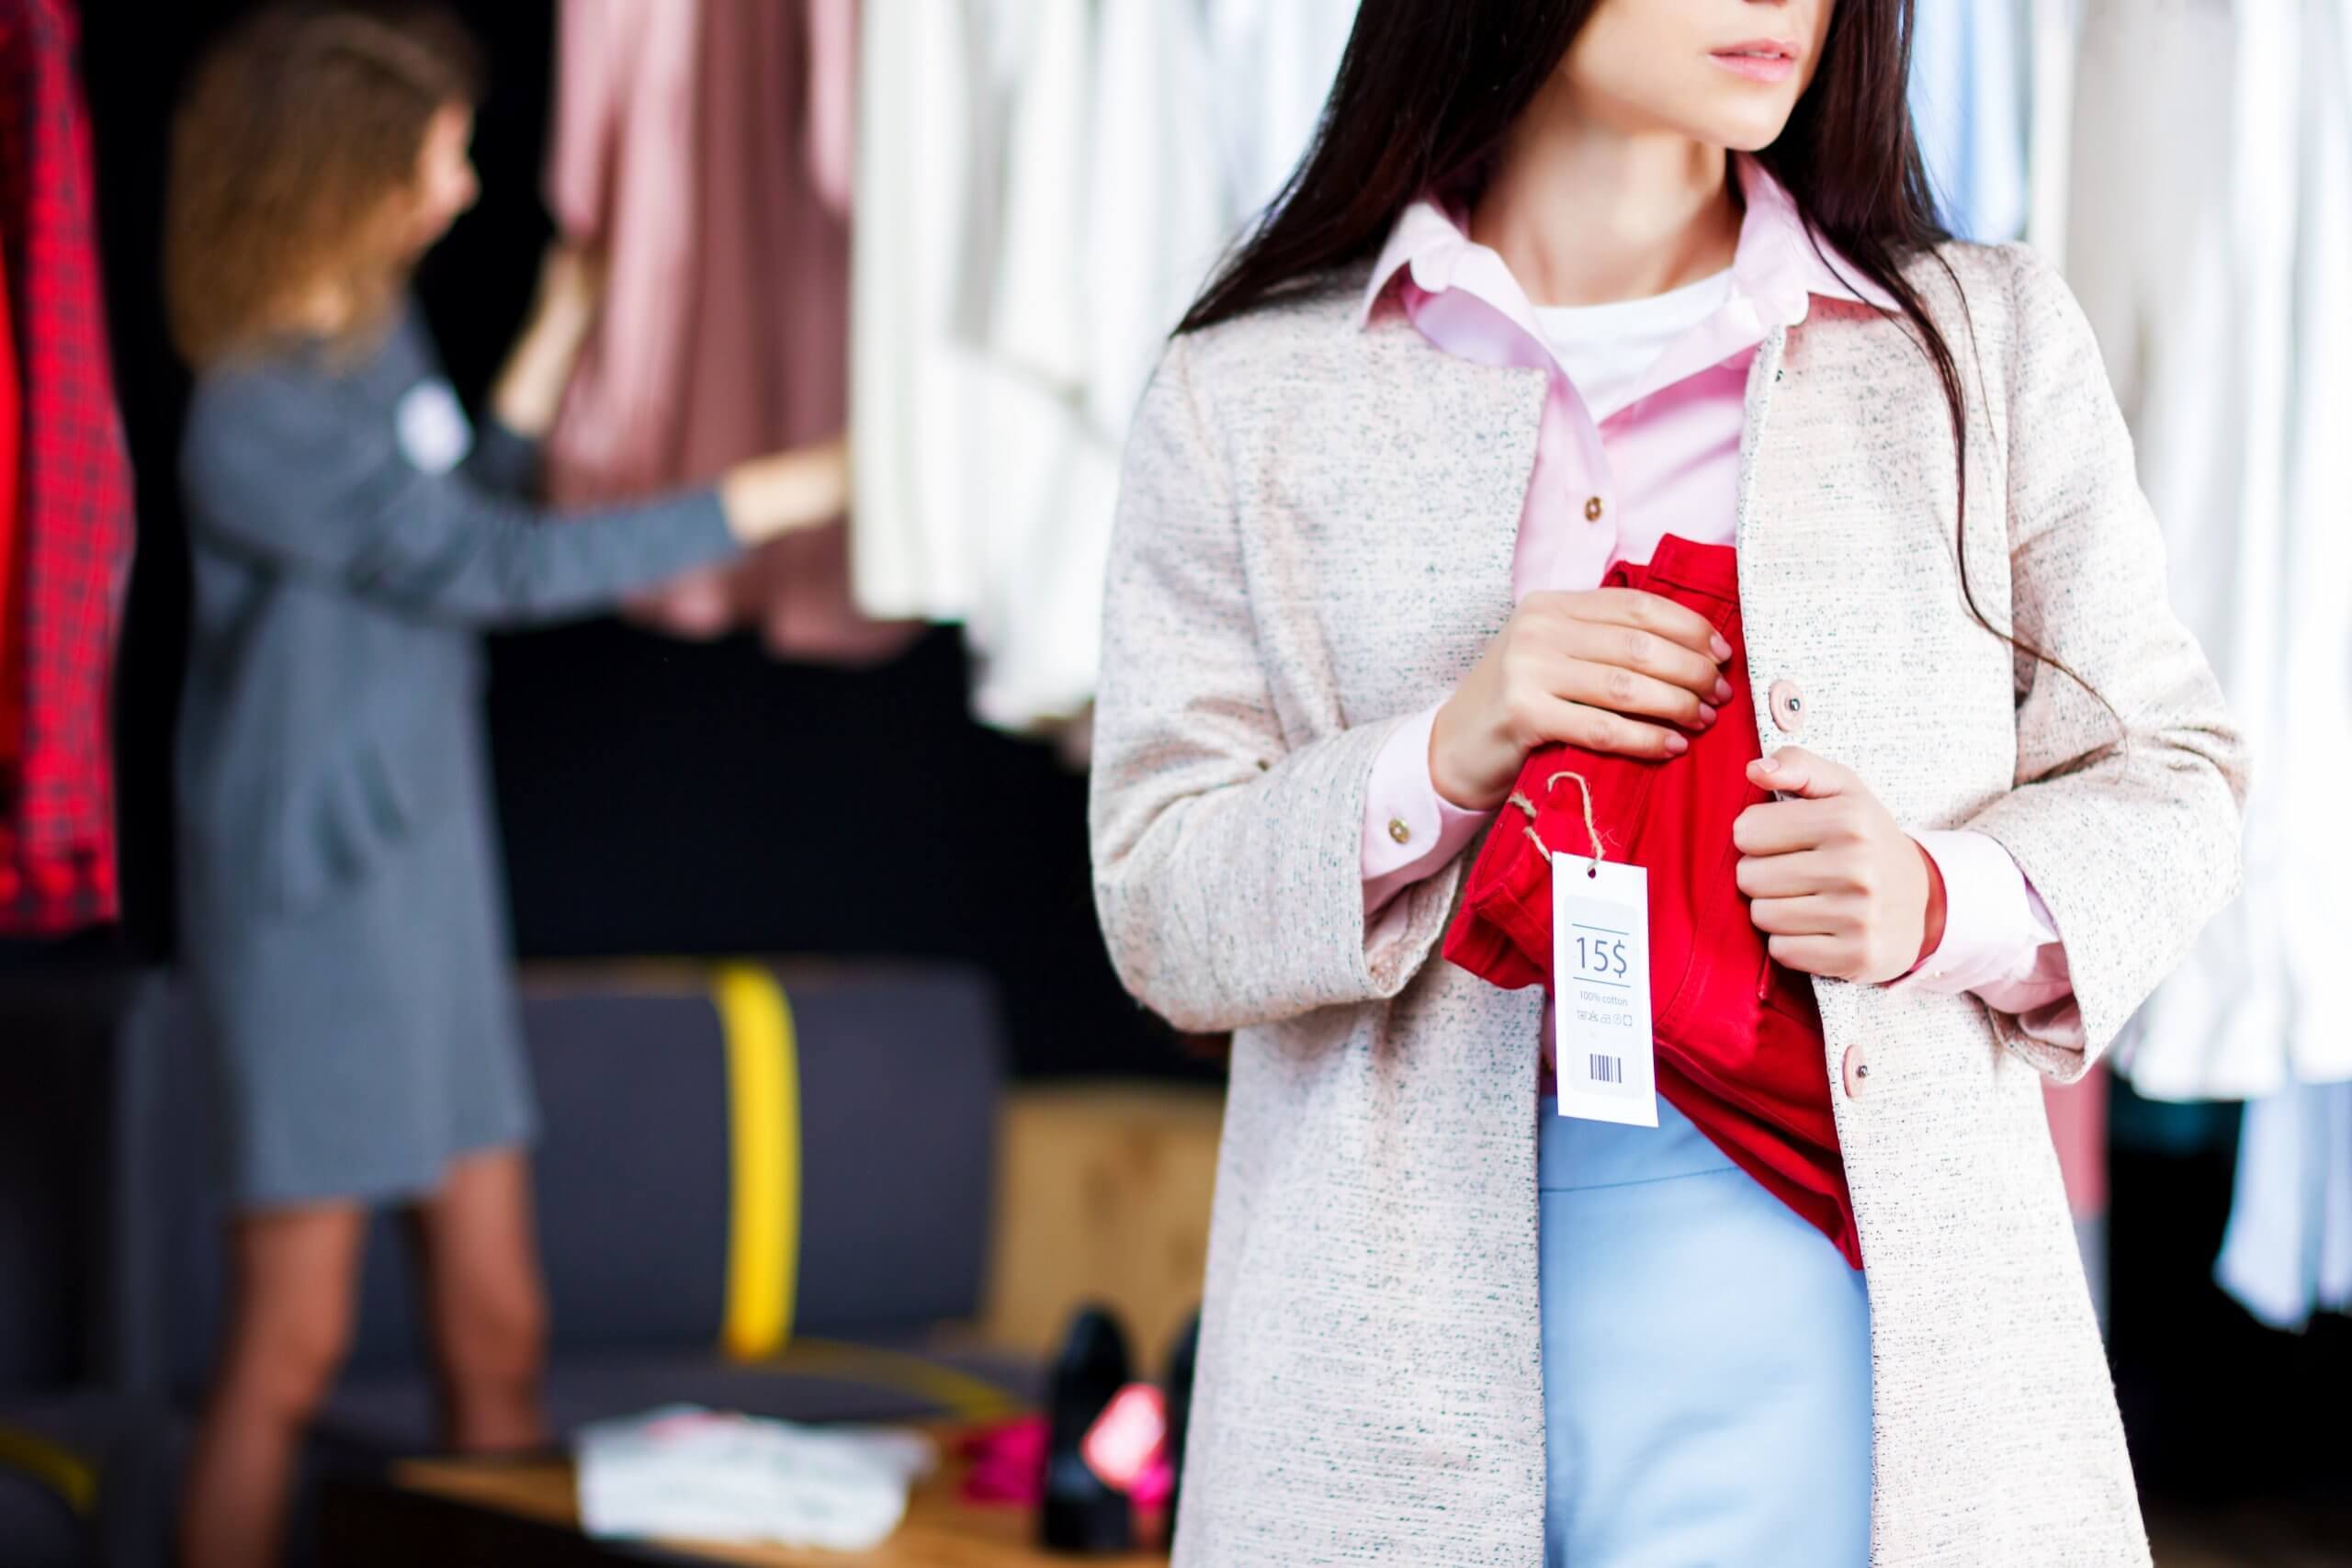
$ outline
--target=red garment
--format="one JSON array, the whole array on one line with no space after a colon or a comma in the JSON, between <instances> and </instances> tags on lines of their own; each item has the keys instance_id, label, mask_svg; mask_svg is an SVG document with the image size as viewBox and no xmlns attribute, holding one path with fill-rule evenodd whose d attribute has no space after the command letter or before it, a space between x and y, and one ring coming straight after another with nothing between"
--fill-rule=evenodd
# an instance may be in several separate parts
<instances>
[{"instance_id":1,"label":"red garment","mask_svg":"<svg viewBox=\"0 0 2352 1568\"><path fill-rule=\"evenodd\" d=\"M1516 790L1537 808L1532 827L1548 849L1589 854L1583 797L1573 780L1547 783L1566 769L1585 779L1606 858L1643 865L1648 875L1653 1023L1658 1089L1735 1162L1834 1242L1852 1265L1860 1268L1860 1244L1833 1121L1825 1039L1809 981L1772 961L1736 883L1732 824L1741 810L1771 798L1746 779L1746 766L1761 753L1750 712L1734 549L1666 536L1646 567L1618 562L1602 585L1644 588L1705 615L1734 650L1724 673L1735 692L1717 723L1693 736L1685 754L1660 762L1595 754L1556 744L1530 754ZM1525 833L1526 818L1508 809L1480 852L1443 950L1449 961L1509 988L1551 983L1553 932L1550 863Z\"/></svg>"},{"instance_id":2,"label":"red garment","mask_svg":"<svg viewBox=\"0 0 2352 1568\"><path fill-rule=\"evenodd\" d=\"M21 751L23 681L21 612L16 590L20 578L16 556L20 536L17 523L22 401L5 266L5 246L0 246L0 781L8 778Z\"/></svg>"},{"instance_id":3,"label":"red garment","mask_svg":"<svg viewBox=\"0 0 2352 1568\"><path fill-rule=\"evenodd\" d=\"M17 530L23 697L20 758L0 787L0 934L57 935L114 916L118 908L108 724L111 668L133 535L131 477L112 384L96 246L88 124L74 62L79 26L69 0L0 0L0 217L25 414Z\"/></svg>"}]
</instances>

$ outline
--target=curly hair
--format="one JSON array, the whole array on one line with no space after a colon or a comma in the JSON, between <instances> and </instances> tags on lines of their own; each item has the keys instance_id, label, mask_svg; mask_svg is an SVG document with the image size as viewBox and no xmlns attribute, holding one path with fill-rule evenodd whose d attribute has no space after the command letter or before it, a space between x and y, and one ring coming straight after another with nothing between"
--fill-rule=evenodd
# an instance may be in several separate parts
<instances>
[{"instance_id":1,"label":"curly hair","mask_svg":"<svg viewBox=\"0 0 2352 1568\"><path fill-rule=\"evenodd\" d=\"M282 329L288 303L331 278L354 289L359 304L344 339L356 339L381 324L403 288L408 261L394 235L392 198L414 182L424 133L434 116L448 105L478 103L483 80L478 50L461 25L435 5L381 8L354 4L270 6L237 26L202 60L174 120L165 220L164 283L172 337L183 357L198 367L254 345Z\"/></svg>"}]
</instances>

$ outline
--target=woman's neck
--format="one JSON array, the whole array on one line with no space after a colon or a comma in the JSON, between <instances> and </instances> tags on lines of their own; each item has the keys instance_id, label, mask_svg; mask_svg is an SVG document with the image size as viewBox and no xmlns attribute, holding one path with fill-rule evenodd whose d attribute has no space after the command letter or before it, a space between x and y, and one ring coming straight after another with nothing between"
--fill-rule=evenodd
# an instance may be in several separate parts
<instances>
[{"instance_id":1,"label":"woman's neck","mask_svg":"<svg viewBox=\"0 0 2352 1568\"><path fill-rule=\"evenodd\" d=\"M1576 306L1651 297L1716 274L1732 264L1741 217L1728 179L1726 152L1669 132L1630 133L1597 123L1578 113L1565 83L1555 79L1521 117L1471 219L1472 236L1499 253L1534 305Z\"/></svg>"},{"instance_id":2,"label":"woman's neck","mask_svg":"<svg viewBox=\"0 0 2352 1568\"><path fill-rule=\"evenodd\" d=\"M296 336L333 339L339 336L351 328L357 316L358 298L356 290L345 282L323 280L288 300L279 313L281 328Z\"/></svg>"}]
</instances>

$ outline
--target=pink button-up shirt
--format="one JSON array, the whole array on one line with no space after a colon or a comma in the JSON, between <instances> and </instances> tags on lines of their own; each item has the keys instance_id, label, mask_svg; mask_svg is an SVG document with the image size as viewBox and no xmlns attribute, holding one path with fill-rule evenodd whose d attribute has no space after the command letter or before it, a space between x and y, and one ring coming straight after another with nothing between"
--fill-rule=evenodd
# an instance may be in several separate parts
<instances>
[{"instance_id":1,"label":"pink button-up shirt","mask_svg":"<svg viewBox=\"0 0 2352 1568\"><path fill-rule=\"evenodd\" d=\"M1724 305L1670 343L1600 420L1578 394L1528 299L1498 253L1472 240L1439 204L1418 201L1399 218L1375 265L1364 299L1363 321L1397 308L1440 349L1489 365L1545 369L1552 377L1514 557L1513 594L1595 588L1615 560L1645 561L1668 532L1699 543L1734 543L1746 376L1755 350L1774 327L1796 327L1817 297L1892 309L1892 300L1813 238L1787 193L1750 159L1735 160L1747 206ZM1922 830L1912 835L1934 860L1947 889L1946 928L1939 946L1897 984L1951 993L1973 991L1992 1007L2052 1024L2073 1010L2066 955L2045 905L2001 845L1976 832ZM1434 873L1470 845L1492 815L1458 808L1435 791L1428 760L1435 707L1400 727L1374 761L1362 840L1367 925L1374 925L1404 887Z\"/></svg>"}]
</instances>

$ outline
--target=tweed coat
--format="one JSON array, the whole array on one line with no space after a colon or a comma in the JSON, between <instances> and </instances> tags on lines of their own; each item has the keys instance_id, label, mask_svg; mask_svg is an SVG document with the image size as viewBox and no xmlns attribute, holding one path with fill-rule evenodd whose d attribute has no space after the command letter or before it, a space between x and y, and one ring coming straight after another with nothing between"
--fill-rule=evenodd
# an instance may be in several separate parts
<instances>
[{"instance_id":1,"label":"tweed coat","mask_svg":"<svg viewBox=\"0 0 2352 1568\"><path fill-rule=\"evenodd\" d=\"M1112 957L1131 992L1182 1029L1235 1032L1177 1555L1179 1567L1363 1562L1523 1568L1541 1562L1544 1495L1533 1114L1542 994L1502 991L1432 958L1459 889L1463 861L1413 888L1366 944L1359 840L1373 760L1396 723L1446 695L1509 618L1512 553L1545 389L1544 372L1488 367L1442 353L1394 316L1358 328L1361 274L1172 344L1131 434L1110 570L1091 817L1096 896ZM2117 1409L2043 1116L2041 1080L2076 1078L2236 886L2243 752L2205 660L2167 605L2161 547L2092 335L2064 283L2029 250L1951 244L1910 269L1959 360L1966 394L1966 536L1947 406L1928 360L1900 321L1826 299L1758 348L1747 383L1736 536L1758 731L1767 753L1786 743L1766 694L1781 680L1804 694L1803 745L1852 767L1906 829L1972 827L2006 846L2045 900L2065 942L2088 1049L2069 1047L1968 996L1816 980L1838 1125L1867 1266L1873 1363L1873 1564L2142 1564L2149 1558ZM1969 615L1959 567L1984 616L2074 669L2098 694L2015 652Z\"/></svg>"}]
</instances>

